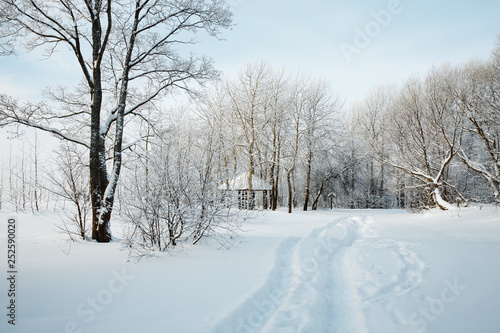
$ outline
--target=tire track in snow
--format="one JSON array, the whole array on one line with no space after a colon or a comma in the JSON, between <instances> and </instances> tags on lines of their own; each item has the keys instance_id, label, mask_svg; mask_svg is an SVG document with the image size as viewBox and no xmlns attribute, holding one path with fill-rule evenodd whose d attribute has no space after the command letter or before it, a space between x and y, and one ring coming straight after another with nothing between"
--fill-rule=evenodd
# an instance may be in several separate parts
<instances>
[{"instance_id":1,"label":"tire track in snow","mask_svg":"<svg viewBox=\"0 0 500 333\"><path fill-rule=\"evenodd\" d=\"M366 217L354 217L347 221L348 225L347 230L351 230L352 236L347 236L345 246L341 248L329 258L329 265L328 265L330 280L327 290L329 301L326 329L320 332L337 332L341 333L346 332L354 332L359 333L368 332L362 312L360 310L360 302L357 291L354 286L350 275L345 273L349 270L347 259L345 260L347 254L351 247L359 241L358 228L366 223Z\"/></svg>"},{"instance_id":2,"label":"tire track in snow","mask_svg":"<svg viewBox=\"0 0 500 333\"><path fill-rule=\"evenodd\" d=\"M364 332L363 323L357 315L339 316L335 314L340 313L358 313L352 307L356 307L352 300L353 290L341 289L346 286L339 264L347 248L351 246L357 238L356 231L361 220L360 218L340 218L324 227L313 230L308 237L300 238L290 238L284 241L276 251L275 264L263 286L254 293L215 328L214 333L236 332L241 333L276 333L309 332L314 333L342 331L345 327L354 328L356 332Z\"/></svg>"},{"instance_id":3,"label":"tire track in snow","mask_svg":"<svg viewBox=\"0 0 500 333\"><path fill-rule=\"evenodd\" d=\"M274 265L269 274L264 284L250 296L236 309L227 317L214 328L213 333L240 333L260 332L261 329L282 303L290 287L292 276L290 269L293 252L300 239L299 237L290 237L281 243L275 252L275 258Z\"/></svg>"}]
</instances>

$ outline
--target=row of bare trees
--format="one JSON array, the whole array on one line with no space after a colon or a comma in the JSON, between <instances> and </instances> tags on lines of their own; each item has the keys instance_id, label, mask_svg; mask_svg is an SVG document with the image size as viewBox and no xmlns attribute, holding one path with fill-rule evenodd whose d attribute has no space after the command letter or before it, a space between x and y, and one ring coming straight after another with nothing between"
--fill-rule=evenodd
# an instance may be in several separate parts
<instances>
[{"instance_id":1,"label":"row of bare trees","mask_svg":"<svg viewBox=\"0 0 500 333\"><path fill-rule=\"evenodd\" d=\"M218 189L229 186L229 179L242 172L246 173L250 186L252 177L258 176L271 185L271 207L303 208L325 206L332 200L339 207L361 208L416 207L438 206L446 210L452 201L481 200L498 200L499 157L498 80L497 54L489 61L475 61L459 66L443 66L432 70L423 78L413 77L400 87L383 86L375 89L362 101L353 108L352 119L346 122L340 115L340 103L325 81L278 71L263 63L247 65L235 79L222 81L204 95L193 114L188 110L170 113L149 111L146 120L137 131L145 134L145 139L127 152L130 160L121 188L120 213L125 212L135 229L147 231L142 236L150 239L141 246L155 244L160 250L172 245L183 235L196 242L231 214L222 209L224 198ZM37 186L31 179L18 189L17 206L38 193L56 194L75 204L76 212L70 219L81 237L85 237L90 193L87 188L85 149L66 143L57 153L58 175L50 177L53 187ZM21 160L21 169L36 169L37 153L34 166ZM37 178L37 172L21 172L17 178L20 182L24 174ZM153 224L153 221L165 221L165 228ZM38 206L40 197L31 206ZM122 212L121 205L129 207Z\"/></svg>"},{"instance_id":2,"label":"row of bare trees","mask_svg":"<svg viewBox=\"0 0 500 333\"><path fill-rule=\"evenodd\" d=\"M381 86L376 88L362 101L355 106L353 123L368 147L365 154L382 168L387 166L408 176L402 185L406 188L418 189L420 193L419 206L437 206L443 209L448 209L452 200L462 202L471 198L470 186L467 181L472 171L490 185L490 191L482 199L489 198L499 203L500 198L500 148L499 144L500 126L500 77L499 64L500 60L498 48L493 54L492 58L486 61L471 61L466 64L454 66L446 65L431 69L423 78L413 76L400 87Z\"/></svg>"},{"instance_id":3,"label":"row of bare trees","mask_svg":"<svg viewBox=\"0 0 500 333\"><path fill-rule=\"evenodd\" d=\"M500 46L488 61L474 61L462 66L444 66L433 69L422 78L413 77L400 87L379 87L353 108L351 120L341 116L341 103L328 81L274 69L264 62L247 65L235 78L226 78L204 92L191 109L169 114L163 104L165 95L177 91L195 92L200 84L218 78L218 73L207 58L183 55L199 30L215 37L231 25L231 13L224 1L170 0L62 0L57 2L4 0L0 5L0 55L6 56L23 45L31 49L44 49L48 58L56 51L65 52L82 75L73 87L50 87L45 92L45 100L36 102L20 100L0 94L0 126L23 125L50 133L63 141L56 158L59 171L48 178L53 186L39 185L38 152L35 148L33 172L25 171L33 164L21 165L21 192L12 186L9 195L15 197L16 205L27 206L27 190L36 210L43 190L64 198L75 206L75 213L70 218L82 238L86 237L89 208L91 237L100 242L111 241L110 222L118 193L119 209L131 224L129 241L146 249L165 249L183 239L196 243L207 234L217 234L233 228L223 189L230 190L231 178L245 173L251 199L253 178L258 177L271 186L270 201L273 211L279 207L313 209L331 202L340 207L369 208L436 206L446 210L452 201L465 201L469 198L500 201ZM3 198L5 179L3 173L0 182L0 205ZM478 196L485 184L489 187L488 193Z\"/></svg>"},{"instance_id":4,"label":"row of bare trees","mask_svg":"<svg viewBox=\"0 0 500 333\"><path fill-rule=\"evenodd\" d=\"M3 156L0 162L0 210L35 213L39 211L53 210L62 212L62 225L57 226L72 239L79 238L85 239L89 236L90 198L89 183L87 169L88 165L84 149L64 141L50 149L44 149L35 131L30 139L30 133L17 133L18 128L11 128L11 137L8 141L6 146L8 153Z\"/></svg>"},{"instance_id":5,"label":"row of bare trees","mask_svg":"<svg viewBox=\"0 0 500 333\"><path fill-rule=\"evenodd\" d=\"M0 210L5 204L9 204L17 211L39 211L42 201L46 201L45 197L51 194L44 191L40 182L43 177L43 167L40 158L40 147L35 136L34 141L22 140L14 143L13 140L7 139L4 144L5 154L0 161Z\"/></svg>"},{"instance_id":6,"label":"row of bare trees","mask_svg":"<svg viewBox=\"0 0 500 333\"><path fill-rule=\"evenodd\" d=\"M338 98L332 91L330 85L327 81L299 75L290 75L275 69L265 63L247 64L235 79L227 79L221 82L212 90L208 92L204 102L198 107L198 111L205 123L214 132L217 143L222 148L220 157L215 165L220 175L247 173L250 196L252 191L252 177L257 176L272 186L270 200L273 211L280 206L288 206L289 213L302 200L304 211L310 206L317 207L318 198L323 191L321 185L315 188L316 193L312 194L313 176L322 164L322 155L330 153L338 136L335 132L340 126L340 114L341 104ZM229 180L225 183L229 188Z\"/></svg>"}]
</instances>

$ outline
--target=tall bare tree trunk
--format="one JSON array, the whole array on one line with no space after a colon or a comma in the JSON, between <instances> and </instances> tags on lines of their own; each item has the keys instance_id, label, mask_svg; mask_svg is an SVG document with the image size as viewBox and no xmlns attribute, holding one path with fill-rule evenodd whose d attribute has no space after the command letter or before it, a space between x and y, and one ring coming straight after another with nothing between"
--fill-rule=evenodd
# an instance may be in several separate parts
<instances>
[{"instance_id":1,"label":"tall bare tree trunk","mask_svg":"<svg viewBox=\"0 0 500 333\"><path fill-rule=\"evenodd\" d=\"M274 184L274 185L273 204L272 209L274 212L276 210L278 205L279 189L279 182L280 176L279 178L280 173L280 169L279 165L277 166L276 167L276 178Z\"/></svg>"},{"instance_id":2,"label":"tall bare tree trunk","mask_svg":"<svg viewBox=\"0 0 500 333\"><path fill-rule=\"evenodd\" d=\"M271 167L271 187L272 185L271 194L271 208L274 212L277 208L278 195L279 181L279 177L280 169L279 165L280 155L280 150L279 139L274 134L273 145L273 155Z\"/></svg>"},{"instance_id":3,"label":"tall bare tree trunk","mask_svg":"<svg viewBox=\"0 0 500 333\"><path fill-rule=\"evenodd\" d=\"M292 169L287 172L287 176L288 194L288 213L292 213L293 200L292 195L293 193L291 181L291 177Z\"/></svg>"},{"instance_id":4,"label":"tall bare tree trunk","mask_svg":"<svg viewBox=\"0 0 500 333\"><path fill-rule=\"evenodd\" d=\"M94 12L92 16L92 55L93 63L91 89L91 127L90 150L90 184L92 207L92 238L100 242L108 242L112 239L108 231L108 221L100 221L100 217L102 213L104 194L109 182L107 173L105 145L105 138L101 133L101 113L103 93L102 89L101 66L103 51L106 42L102 43L102 29L100 19L100 1L94 2ZM110 29L111 23L110 15L111 11L111 5L108 1L108 30Z\"/></svg>"},{"instance_id":5,"label":"tall bare tree trunk","mask_svg":"<svg viewBox=\"0 0 500 333\"><path fill-rule=\"evenodd\" d=\"M312 152L310 148L309 150L307 160L306 180L305 191L305 197L303 210L306 211L308 210L308 206L310 193L310 181L311 177L312 161Z\"/></svg>"}]
</instances>

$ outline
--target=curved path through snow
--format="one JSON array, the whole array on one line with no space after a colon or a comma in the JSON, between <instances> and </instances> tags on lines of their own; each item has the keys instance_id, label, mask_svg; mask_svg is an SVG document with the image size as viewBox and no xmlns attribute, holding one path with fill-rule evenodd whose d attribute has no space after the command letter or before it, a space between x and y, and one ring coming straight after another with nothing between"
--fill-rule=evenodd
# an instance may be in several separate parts
<instances>
[{"instance_id":1,"label":"curved path through snow","mask_svg":"<svg viewBox=\"0 0 500 333\"><path fill-rule=\"evenodd\" d=\"M370 226L370 217L342 217L323 227L313 230L306 238L291 237L282 242L276 250L274 264L264 284L244 301L214 328L213 333L279 333L368 332L365 315L365 307L372 303L383 303L390 309L392 299L409 291L418 286L422 281L424 265L408 244L394 241L359 237L372 233ZM392 313L397 317L397 310Z\"/></svg>"}]
</instances>

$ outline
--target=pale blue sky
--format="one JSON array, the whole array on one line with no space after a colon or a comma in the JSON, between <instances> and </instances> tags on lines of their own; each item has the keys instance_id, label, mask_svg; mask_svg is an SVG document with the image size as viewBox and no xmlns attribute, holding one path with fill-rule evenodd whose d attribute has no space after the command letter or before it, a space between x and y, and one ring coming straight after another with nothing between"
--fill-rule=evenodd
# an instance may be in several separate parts
<instances>
[{"instance_id":1,"label":"pale blue sky","mask_svg":"<svg viewBox=\"0 0 500 333\"><path fill-rule=\"evenodd\" d=\"M217 67L229 75L233 75L248 62L266 60L274 66L292 71L298 70L330 79L341 98L345 99L347 105L360 98L372 87L380 83L399 83L414 73L425 73L431 66L446 62L457 63L476 57L484 58L488 57L500 32L500 1L454 1L378 0L374 1L318 0L228 0L234 11L234 28L223 33L224 42L207 38L201 33L202 43L195 46L194 51L199 54L205 54L213 58ZM20 51L18 57L0 58L0 90L20 97L25 96L35 98L40 90L48 84L72 82L80 73L71 66L72 58L68 59L61 53L55 55L54 59L42 61L39 55L33 54L26 55ZM372 31L369 45L359 49L359 54L352 54L348 63L341 49L342 45L349 44L355 46L355 38L358 30L365 31L366 27L376 28L380 29ZM398 8L397 13L391 14L388 23L379 24L372 14L390 8Z\"/></svg>"},{"instance_id":2,"label":"pale blue sky","mask_svg":"<svg viewBox=\"0 0 500 333\"><path fill-rule=\"evenodd\" d=\"M431 66L446 62L459 63L475 57L486 58L494 47L497 36L500 32L500 1L411 1L407 0L395 1L382 0L372 1L322 0L234 0L234 20L236 25L233 30L224 34L226 40L215 47L206 49L216 61L216 65L228 73L234 73L247 62L264 59L278 67L284 66L291 71L297 69L330 78L348 105L365 95L370 88L380 83L399 83L415 72L424 74ZM353 45L357 27L363 32L368 24L371 28L376 20L372 14L396 5L398 9L398 14L391 14L390 22L374 33L369 45L352 56L349 64L341 50L342 42Z\"/></svg>"}]
</instances>

